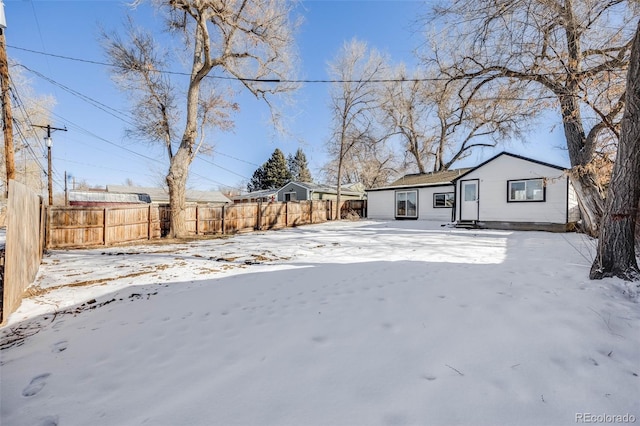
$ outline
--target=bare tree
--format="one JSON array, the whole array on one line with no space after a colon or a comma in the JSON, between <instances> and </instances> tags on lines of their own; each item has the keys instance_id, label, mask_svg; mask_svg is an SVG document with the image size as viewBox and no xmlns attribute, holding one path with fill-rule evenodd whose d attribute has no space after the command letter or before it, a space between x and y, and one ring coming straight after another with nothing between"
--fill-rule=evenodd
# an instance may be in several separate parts
<instances>
[{"instance_id":1,"label":"bare tree","mask_svg":"<svg viewBox=\"0 0 640 426\"><path fill-rule=\"evenodd\" d=\"M419 173L426 173L428 163L433 154L432 146L435 139L430 123L435 106L433 101L435 94L428 88L429 84L420 74L409 75L404 65L400 65L390 73L391 77L380 88L379 100L383 123L387 126L389 133L399 135L405 147L405 151L410 158L408 162L415 165Z\"/></svg>"},{"instance_id":2,"label":"bare tree","mask_svg":"<svg viewBox=\"0 0 640 426\"><path fill-rule=\"evenodd\" d=\"M640 274L635 251L635 230L640 198L640 21L633 42L629 69L627 77L625 108L622 120L620 137L616 159L606 200L606 205L599 236L597 253L590 272L590 279L597 279L614 276L631 281L640 281Z\"/></svg>"},{"instance_id":3,"label":"bare tree","mask_svg":"<svg viewBox=\"0 0 640 426\"><path fill-rule=\"evenodd\" d=\"M438 52L441 63L447 63L441 69L452 79L465 81L473 88L498 80L504 84L529 92L529 101L523 103L523 108L547 99L546 103L559 109L572 168L571 180L578 194L587 232L596 235L603 208L603 198L592 163L596 155L597 141L602 132L611 132L617 136L624 98L622 94L634 27L631 22L633 1L619 0L480 0L473 2L462 0L453 0L433 8L433 18L442 19L439 23L448 31L447 37L457 39L456 48Z\"/></svg>"},{"instance_id":4,"label":"bare tree","mask_svg":"<svg viewBox=\"0 0 640 426\"><path fill-rule=\"evenodd\" d=\"M41 160L40 153L43 146L43 135L39 130L34 130L33 123L50 123L50 112L55 104L55 99L50 95L36 95L33 90L29 81L24 72L25 68L19 63L10 61L12 102L15 163L15 179L38 193L42 193L46 188L46 180L43 174L44 169ZM0 164L0 172L2 176L6 176L5 168L7 163L3 160ZM1 147L0 155L4 158L4 147ZM2 178L2 185L6 188L7 182Z\"/></svg>"},{"instance_id":5,"label":"bare tree","mask_svg":"<svg viewBox=\"0 0 640 426\"><path fill-rule=\"evenodd\" d=\"M460 88L458 82L448 82L449 84L436 80L431 85L431 91L437 118L434 128L435 139L433 143L434 171L448 170L454 163L470 155L474 149L495 147L513 138L520 138L527 127L529 121L537 112L514 104L514 94L511 90L490 83L470 89L464 85Z\"/></svg>"},{"instance_id":6,"label":"bare tree","mask_svg":"<svg viewBox=\"0 0 640 426\"><path fill-rule=\"evenodd\" d=\"M386 141L372 140L367 142L362 140L354 146L343 156L341 164L342 171L340 179L340 184L362 183L365 188L375 188L383 186L389 183L391 179L403 170L398 160L395 152L391 147L387 146ZM323 166L322 172L327 182L337 182L338 178L339 146L330 146L329 153L330 161Z\"/></svg>"},{"instance_id":7,"label":"bare tree","mask_svg":"<svg viewBox=\"0 0 640 426\"><path fill-rule=\"evenodd\" d=\"M178 110L178 92L164 70L166 54L161 53L152 36L141 31L129 31L129 41L123 42L114 36L106 37L107 52L121 81L127 78L135 83L131 89L137 93L134 110L136 117L135 132L148 140L164 142L170 162L166 179L171 203L171 237L187 236L185 191L190 165L205 141L205 129L210 127L227 128L232 125L227 112L238 107L229 100L229 91L216 89L209 77L214 70L225 75L271 106L270 96L295 89L295 85L278 82L289 77L293 63L293 30L295 25L289 20L293 3L285 0L231 0L223 2L212 0L152 0L159 11L165 15L169 33L180 36L185 48L191 52L190 70L183 100L184 114ZM184 126L182 131L175 130L178 124ZM273 108L273 117L278 116Z\"/></svg>"},{"instance_id":8,"label":"bare tree","mask_svg":"<svg viewBox=\"0 0 640 426\"><path fill-rule=\"evenodd\" d=\"M329 73L336 80L331 89L331 110L333 125L333 132L328 144L329 151L336 160L337 166L336 174L337 186L337 205L340 206L343 165L351 150L358 145L368 143L377 139L375 135L376 126L373 114L377 104L376 88L374 82L381 77L385 69L385 59L377 50L368 48L365 42L354 39L345 43L329 66ZM339 206L335 218L339 219Z\"/></svg>"},{"instance_id":9,"label":"bare tree","mask_svg":"<svg viewBox=\"0 0 640 426\"><path fill-rule=\"evenodd\" d=\"M117 85L129 98L132 104L131 112L134 122L125 130L128 137L136 138L154 143L158 142L164 144L169 160L173 160L174 152L173 142L176 137L176 127L179 120L179 110L176 102L177 90L172 83L169 75L160 71L170 68L168 62L169 52L165 49L161 49L156 43L152 34L141 28L136 28L134 23L130 18L126 24L126 39L121 38L118 34L110 34L103 33L102 40L106 54L113 65L112 72L112 78Z\"/></svg>"},{"instance_id":10,"label":"bare tree","mask_svg":"<svg viewBox=\"0 0 640 426\"><path fill-rule=\"evenodd\" d=\"M392 73L392 77L383 86L380 103L385 122L392 134L399 135L404 143L409 162L415 165L420 173L425 173L428 167L435 172L447 170L457 161L467 157L474 149L495 146L507 139L520 136L534 112L528 109L521 108L513 102L514 94L495 84L486 84L472 89L459 81L448 81L432 70L422 71L409 75L402 64Z\"/></svg>"}]
</instances>

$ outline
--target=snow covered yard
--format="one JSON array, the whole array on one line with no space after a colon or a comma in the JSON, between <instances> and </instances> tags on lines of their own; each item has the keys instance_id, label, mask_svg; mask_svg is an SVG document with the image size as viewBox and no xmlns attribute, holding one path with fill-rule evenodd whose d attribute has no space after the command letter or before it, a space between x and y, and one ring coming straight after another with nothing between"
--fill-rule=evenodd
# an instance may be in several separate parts
<instances>
[{"instance_id":1,"label":"snow covered yard","mask_svg":"<svg viewBox=\"0 0 640 426\"><path fill-rule=\"evenodd\" d=\"M32 297L26 300L1 332L0 423L4 425L571 425L596 416L622 416L640 422L640 305L623 295L624 283L615 279L592 283L587 279L594 244L581 235L532 232L468 231L443 228L433 222L334 222L333 223L168 246L157 245L74 251L54 251L44 258Z\"/></svg>"}]
</instances>

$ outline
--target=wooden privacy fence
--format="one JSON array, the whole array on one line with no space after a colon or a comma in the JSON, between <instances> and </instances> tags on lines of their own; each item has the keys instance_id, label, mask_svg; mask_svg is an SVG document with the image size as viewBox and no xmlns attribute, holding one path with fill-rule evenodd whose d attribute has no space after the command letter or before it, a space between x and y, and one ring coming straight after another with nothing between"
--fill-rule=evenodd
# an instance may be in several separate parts
<instances>
[{"instance_id":1,"label":"wooden privacy fence","mask_svg":"<svg viewBox=\"0 0 640 426\"><path fill-rule=\"evenodd\" d=\"M102 245L106 246L116 243L129 242L160 237L160 230L157 206L146 205L142 207L138 206L96 207L74 207L52 206L47 207L46 219L46 248L82 247Z\"/></svg>"},{"instance_id":2,"label":"wooden privacy fence","mask_svg":"<svg viewBox=\"0 0 640 426\"><path fill-rule=\"evenodd\" d=\"M9 195L7 213L7 227L5 248L4 269L2 288L2 304L0 308L1 322L4 323L10 314L14 312L20 304L25 290L32 284L38 271L42 256L42 208L41 197L31 191L24 185L11 179L9 183Z\"/></svg>"},{"instance_id":3,"label":"wooden privacy fence","mask_svg":"<svg viewBox=\"0 0 640 426\"><path fill-rule=\"evenodd\" d=\"M46 248L61 248L101 246L161 238L169 234L170 224L170 209L168 205L146 205L140 206L78 207L49 206L46 210ZM328 221L334 217L336 202L329 200L314 200L310 201L267 203L246 203L216 206L207 206L193 205L187 207L187 230L192 235L232 234L245 231L276 229ZM341 203L341 212L350 211L366 212L366 203L359 200L348 200ZM355 209L349 206L354 203Z\"/></svg>"}]
</instances>

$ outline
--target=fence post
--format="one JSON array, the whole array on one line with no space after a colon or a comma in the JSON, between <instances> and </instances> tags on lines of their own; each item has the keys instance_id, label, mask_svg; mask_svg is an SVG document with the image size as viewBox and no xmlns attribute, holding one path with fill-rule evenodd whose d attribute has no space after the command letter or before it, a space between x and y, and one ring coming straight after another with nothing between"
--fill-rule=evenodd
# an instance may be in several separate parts
<instances>
[{"instance_id":1,"label":"fence post","mask_svg":"<svg viewBox=\"0 0 640 426\"><path fill-rule=\"evenodd\" d=\"M288 212L288 206L289 202L285 202L285 228L288 227L289 227Z\"/></svg>"},{"instance_id":2,"label":"fence post","mask_svg":"<svg viewBox=\"0 0 640 426\"><path fill-rule=\"evenodd\" d=\"M152 204L149 204L148 211L148 240L151 240L152 238Z\"/></svg>"},{"instance_id":3,"label":"fence post","mask_svg":"<svg viewBox=\"0 0 640 426\"><path fill-rule=\"evenodd\" d=\"M199 233L199 205L196 204L195 217L195 231L196 237Z\"/></svg>"},{"instance_id":4,"label":"fence post","mask_svg":"<svg viewBox=\"0 0 640 426\"><path fill-rule=\"evenodd\" d=\"M258 205L257 217L257 221L255 229L256 229L259 231L263 230L262 229L262 201L258 201L257 205Z\"/></svg>"},{"instance_id":5,"label":"fence post","mask_svg":"<svg viewBox=\"0 0 640 426\"><path fill-rule=\"evenodd\" d=\"M222 208L222 234L225 235L226 233L225 226L226 222L225 220L226 212L225 205L223 205Z\"/></svg>"},{"instance_id":6,"label":"fence post","mask_svg":"<svg viewBox=\"0 0 640 426\"><path fill-rule=\"evenodd\" d=\"M42 253L44 252L46 245L47 230L46 221L47 218L45 205L42 197L40 197L40 236L39 247Z\"/></svg>"},{"instance_id":7,"label":"fence post","mask_svg":"<svg viewBox=\"0 0 640 426\"><path fill-rule=\"evenodd\" d=\"M105 246L107 246L108 242L107 233L108 225L108 221L107 217L108 209L104 207L103 212L103 241Z\"/></svg>"}]
</instances>

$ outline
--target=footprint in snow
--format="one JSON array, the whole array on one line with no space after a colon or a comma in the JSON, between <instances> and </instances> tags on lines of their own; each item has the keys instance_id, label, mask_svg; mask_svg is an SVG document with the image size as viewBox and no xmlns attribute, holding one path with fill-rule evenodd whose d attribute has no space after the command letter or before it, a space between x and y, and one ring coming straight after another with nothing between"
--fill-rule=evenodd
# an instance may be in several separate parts
<instances>
[{"instance_id":1,"label":"footprint in snow","mask_svg":"<svg viewBox=\"0 0 640 426\"><path fill-rule=\"evenodd\" d=\"M48 416L43 418L42 418L39 424L39 426L57 426L59 421L58 416Z\"/></svg>"},{"instance_id":2,"label":"footprint in snow","mask_svg":"<svg viewBox=\"0 0 640 426\"><path fill-rule=\"evenodd\" d=\"M52 345L52 351L53 353L57 353L62 352L67 349L68 345L68 342L65 340L61 340L63 341L56 342L56 343Z\"/></svg>"},{"instance_id":3,"label":"footprint in snow","mask_svg":"<svg viewBox=\"0 0 640 426\"><path fill-rule=\"evenodd\" d=\"M33 378L27 387L22 391L22 395L26 397L30 397L36 395L42 390L46 383L46 379L50 376L50 373L44 373Z\"/></svg>"},{"instance_id":4,"label":"footprint in snow","mask_svg":"<svg viewBox=\"0 0 640 426\"><path fill-rule=\"evenodd\" d=\"M319 344L325 343L327 341L327 337L325 336L314 336L313 338L312 336L312 341Z\"/></svg>"}]
</instances>

